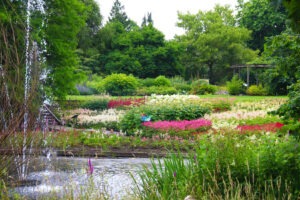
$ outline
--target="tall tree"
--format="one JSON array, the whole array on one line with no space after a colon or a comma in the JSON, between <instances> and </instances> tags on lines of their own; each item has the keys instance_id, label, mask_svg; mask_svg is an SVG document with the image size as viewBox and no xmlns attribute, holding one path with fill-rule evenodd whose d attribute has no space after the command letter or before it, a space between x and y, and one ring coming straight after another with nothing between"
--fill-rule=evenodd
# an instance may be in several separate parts
<instances>
[{"instance_id":1,"label":"tall tree","mask_svg":"<svg viewBox=\"0 0 300 200\"><path fill-rule=\"evenodd\" d=\"M179 14L179 19L178 26L184 28L186 32L185 35L177 37L177 40L186 47L186 54L183 61L184 63L188 62L189 64L193 59L197 66L205 66L208 70L208 76L210 83L214 84L218 82L228 74L228 67L233 64L243 63L252 59L256 56L257 53L246 47L246 43L250 38L250 31L244 28L236 27L236 21L232 13L228 6L224 6L224 7L217 5L214 10L206 12L200 11L196 14Z\"/></svg>"},{"instance_id":2,"label":"tall tree","mask_svg":"<svg viewBox=\"0 0 300 200\"><path fill-rule=\"evenodd\" d=\"M286 14L285 10L282 6L277 9L270 4L269 0L252 0L244 2L244 0L238 0L239 4L238 19L240 26L244 27L252 31L252 39L248 41L249 47L255 50L260 50L258 51L263 52L264 45L266 37L274 36L279 34L286 29L285 20L286 22Z\"/></svg>"},{"instance_id":3,"label":"tall tree","mask_svg":"<svg viewBox=\"0 0 300 200\"><path fill-rule=\"evenodd\" d=\"M265 45L265 50L263 56L271 62L275 67L275 68L267 71L264 79L266 80L265 83L269 86L272 93L277 94L285 95L288 91L288 87L299 80L300 76L300 62L299 58L300 54L300 43L299 34L294 34L291 30L287 30L279 35L268 38L268 39Z\"/></svg>"},{"instance_id":4,"label":"tall tree","mask_svg":"<svg viewBox=\"0 0 300 200\"><path fill-rule=\"evenodd\" d=\"M273 4L277 6L277 8L279 8L283 5L286 9L288 11L288 15L289 23L293 29L295 31L299 33L300 33L300 11L299 13L300 7L300 2L297 0L270 0Z\"/></svg>"},{"instance_id":5,"label":"tall tree","mask_svg":"<svg viewBox=\"0 0 300 200\"><path fill-rule=\"evenodd\" d=\"M78 72L78 67L79 65L77 56L75 51L78 44L77 39L77 35L84 24L84 5L78 0L71 0L67 1L61 0L52 0L50 1L45 1L46 9L46 14L47 24L45 32L46 32L47 56L46 54L47 61L48 75L47 84L54 96L61 98L65 97L67 93L75 89L75 85L80 76Z\"/></svg>"},{"instance_id":6,"label":"tall tree","mask_svg":"<svg viewBox=\"0 0 300 200\"><path fill-rule=\"evenodd\" d=\"M97 48L97 42L96 38L99 31L102 25L102 17L98 4L93 0L80 0L84 3L85 7L85 13L84 11L85 18L85 25L83 26L78 34L78 47L77 52L80 59L80 69L86 73L96 73L99 63L100 52Z\"/></svg>"},{"instance_id":7,"label":"tall tree","mask_svg":"<svg viewBox=\"0 0 300 200\"><path fill-rule=\"evenodd\" d=\"M132 26L134 26L134 22L128 18L128 17L125 11L124 12L125 8L119 0L115 0L113 5L111 11L110 10L109 22L120 22L124 27L127 31L131 30Z\"/></svg>"}]
</instances>

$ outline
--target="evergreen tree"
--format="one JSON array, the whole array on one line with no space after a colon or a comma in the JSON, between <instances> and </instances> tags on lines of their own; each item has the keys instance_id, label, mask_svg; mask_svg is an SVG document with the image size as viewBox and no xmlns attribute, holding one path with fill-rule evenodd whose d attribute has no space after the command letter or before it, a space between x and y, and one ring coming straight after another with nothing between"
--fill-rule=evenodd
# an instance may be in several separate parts
<instances>
[{"instance_id":1,"label":"evergreen tree","mask_svg":"<svg viewBox=\"0 0 300 200\"><path fill-rule=\"evenodd\" d=\"M110 12L109 22L119 22L124 26L125 30L130 30L131 28L132 22L128 17L125 11L124 12L125 7L123 6L119 0L115 0L115 1Z\"/></svg>"}]
</instances>

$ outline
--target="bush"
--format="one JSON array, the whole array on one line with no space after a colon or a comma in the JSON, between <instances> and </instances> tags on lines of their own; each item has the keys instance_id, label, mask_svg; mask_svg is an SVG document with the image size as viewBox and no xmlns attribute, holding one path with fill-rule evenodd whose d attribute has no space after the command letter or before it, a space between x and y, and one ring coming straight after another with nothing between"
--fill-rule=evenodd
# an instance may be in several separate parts
<instances>
[{"instance_id":1,"label":"bush","mask_svg":"<svg viewBox=\"0 0 300 200\"><path fill-rule=\"evenodd\" d=\"M102 99L90 101L88 101L82 104L81 107L82 108L93 110L104 110L108 108L108 104L109 100L106 98L104 98Z\"/></svg>"},{"instance_id":2,"label":"bush","mask_svg":"<svg viewBox=\"0 0 300 200\"><path fill-rule=\"evenodd\" d=\"M137 187L141 187L139 195L142 199L184 199L187 195L191 195L195 199L298 199L300 194L299 190L300 184L300 168L299 146L299 142L291 137L279 137L274 134L261 136L255 135L248 137L241 136L236 134L231 134L221 135L218 134L214 135L204 135L197 142L196 152L191 153L188 158L179 153L175 153L157 162L153 160L151 170L145 170L138 175L142 180Z\"/></svg>"},{"instance_id":3,"label":"bush","mask_svg":"<svg viewBox=\"0 0 300 200\"><path fill-rule=\"evenodd\" d=\"M290 90L288 96L289 97L288 101L284 104L280 106L278 110L272 112L270 113L278 115L283 118L284 121L287 125L286 129L288 129L290 133L297 136L298 137L300 137L300 88L300 82L298 82L294 84L288 89Z\"/></svg>"},{"instance_id":4,"label":"bush","mask_svg":"<svg viewBox=\"0 0 300 200\"><path fill-rule=\"evenodd\" d=\"M210 108L206 107L199 106L199 104L187 103L185 104L171 104L151 106L143 105L145 106L136 107L130 110L125 114L121 120L120 125L121 123L121 129L126 132L130 135L142 128L141 119L141 114L150 115L151 117L151 121L161 121L168 120L166 121L177 120L190 120L197 119L203 117L207 113L211 112Z\"/></svg>"},{"instance_id":5,"label":"bush","mask_svg":"<svg viewBox=\"0 0 300 200\"><path fill-rule=\"evenodd\" d=\"M171 85L180 93L185 94L190 92L192 88L191 85L183 83L175 83Z\"/></svg>"},{"instance_id":6,"label":"bush","mask_svg":"<svg viewBox=\"0 0 300 200\"><path fill-rule=\"evenodd\" d=\"M237 75L234 75L230 82L229 80L226 85L227 85L227 88L230 95L238 95L242 93L243 93L244 90L243 85L243 81L239 79Z\"/></svg>"},{"instance_id":7,"label":"bush","mask_svg":"<svg viewBox=\"0 0 300 200\"><path fill-rule=\"evenodd\" d=\"M151 87L147 87L139 88L136 93L136 95L141 96L150 96L152 94L165 95L169 95L176 94L179 92L175 89L177 88L171 87L157 86L153 86Z\"/></svg>"},{"instance_id":8,"label":"bush","mask_svg":"<svg viewBox=\"0 0 300 200\"><path fill-rule=\"evenodd\" d=\"M194 87L200 86L203 85L208 85L209 83L210 82L206 79L199 79L192 81L191 86Z\"/></svg>"},{"instance_id":9,"label":"bush","mask_svg":"<svg viewBox=\"0 0 300 200\"><path fill-rule=\"evenodd\" d=\"M94 75L93 74L90 81L89 79L86 83L86 84L88 87L93 89L93 90L96 94L100 94L105 92L105 89L104 89L102 81L104 79L100 76Z\"/></svg>"},{"instance_id":10,"label":"bush","mask_svg":"<svg viewBox=\"0 0 300 200\"><path fill-rule=\"evenodd\" d=\"M193 94L203 95L206 94L215 94L216 90L217 92L217 87L213 85L205 84L203 85L197 86L193 86L191 92Z\"/></svg>"},{"instance_id":11,"label":"bush","mask_svg":"<svg viewBox=\"0 0 300 200\"><path fill-rule=\"evenodd\" d=\"M142 86L147 87L155 86L155 82L154 84L155 81L154 80L156 79L152 78L145 78L147 79L143 79L140 81Z\"/></svg>"},{"instance_id":12,"label":"bush","mask_svg":"<svg viewBox=\"0 0 300 200\"><path fill-rule=\"evenodd\" d=\"M138 85L138 81L137 80L134 76L130 75L122 74L114 74L107 76L103 81L103 85L106 91L110 94L114 96L120 96L133 95L136 91Z\"/></svg>"},{"instance_id":13,"label":"bush","mask_svg":"<svg viewBox=\"0 0 300 200\"><path fill-rule=\"evenodd\" d=\"M266 89L261 86L263 85L256 86L258 85L252 85L246 90L246 94L253 96L262 96L267 95L267 91Z\"/></svg>"},{"instance_id":14,"label":"bush","mask_svg":"<svg viewBox=\"0 0 300 200\"><path fill-rule=\"evenodd\" d=\"M158 77L154 79L154 85L157 86L169 86L167 87L171 86L171 81L167 78L164 76L158 76Z\"/></svg>"}]
</instances>

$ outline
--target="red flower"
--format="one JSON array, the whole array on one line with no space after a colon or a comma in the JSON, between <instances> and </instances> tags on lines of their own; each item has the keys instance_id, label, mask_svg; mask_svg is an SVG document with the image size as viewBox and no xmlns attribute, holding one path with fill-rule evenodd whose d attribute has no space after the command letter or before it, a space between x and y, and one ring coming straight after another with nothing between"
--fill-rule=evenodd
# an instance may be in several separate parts
<instances>
[{"instance_id":1,"label":"red flower","mask_svg":"<svg viewBox=\"0 0 300 200\"><path fill-rule=\"evenodd\" d=\"M241 125L237 126L237 129L241 131L241 132L250 131L265 131L274 132L278 130L283 126L284 126L284 124L277 122L276 123L272 123L259 125Z\"/></svg>"}]
</instances>

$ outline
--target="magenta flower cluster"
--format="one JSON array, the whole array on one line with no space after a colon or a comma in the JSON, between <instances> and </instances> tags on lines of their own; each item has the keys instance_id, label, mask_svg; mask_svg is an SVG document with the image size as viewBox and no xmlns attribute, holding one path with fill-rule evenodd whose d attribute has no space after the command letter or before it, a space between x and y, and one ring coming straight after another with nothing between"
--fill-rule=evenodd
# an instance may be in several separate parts
<instances>
[{"instance_id":1,"label":"magenta flower cluster","mask_svg":"<svg viewBox=\"0 0 300 200\"><path fill-rule=\"evenodd\" d=\"M211 126L212 124L212 122L208 120L204 119L195 119L197 120L193 120L171 121L164 121L148 122L144 122L143 124L144 126L160 130L164 130L166 131L171 129L174 130L197 130L197 129L205 127L206 128Z\"/></svg>"}]
</instances>

